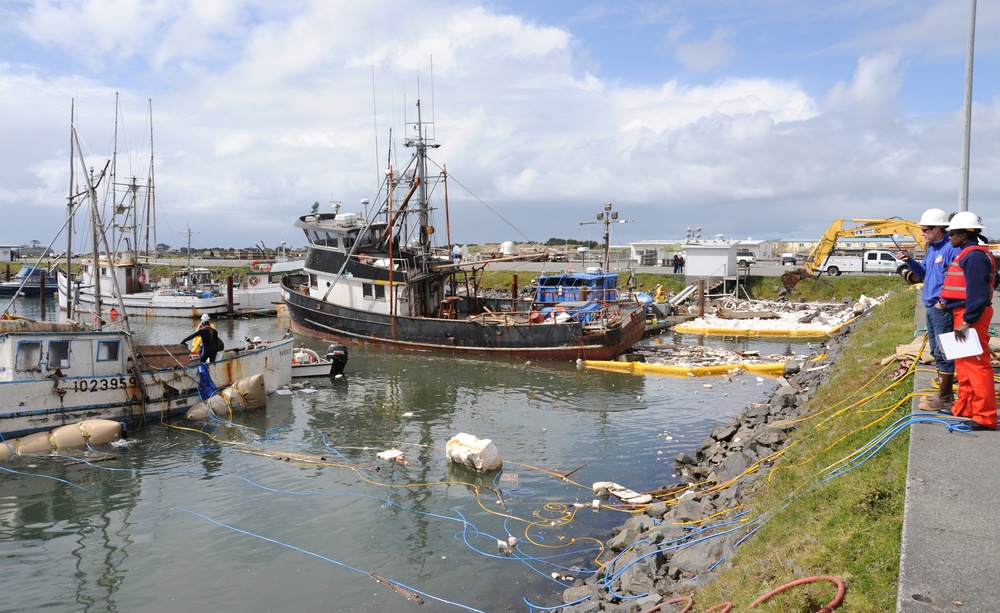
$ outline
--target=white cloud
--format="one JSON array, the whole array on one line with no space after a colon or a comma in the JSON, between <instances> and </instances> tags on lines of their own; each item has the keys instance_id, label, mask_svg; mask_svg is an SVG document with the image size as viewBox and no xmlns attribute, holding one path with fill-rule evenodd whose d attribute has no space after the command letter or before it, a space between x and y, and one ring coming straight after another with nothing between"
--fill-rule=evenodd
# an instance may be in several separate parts
<instances>
[{"instance_id":1,"label":"white cloud","mask_svg":"<svg viewBox=\"0 0 1000 613\"><path fill-rule=\"evenodd\" d=\"M662 39L613 46L645 70L640 81L607 71L607 49L580 30L492 10L471 1L440 3L385 0L357 3L304 0L275 4L263 0L196 3L38 0L24 14L7 9L5 32L17 37L18 58L0 58L0 131L10 145L0 152L0 203L8 220L0 243L45 238L67 202L69 101L76 98L78 124L98 166L111 150L115 91L120 92L129 152L147 152L146 103L153 98L158 199L167 243L180 245L185 224L196 230L199 246L275 244L282 238L303 244L291 223L315 201L341 200L349 211L360 199L375 197L391 129L398 145L406 119L413 121L418 87L442 148L436 153L455 180L451 195L454 234L461 243L519 238L459 188L459 181L535 239L576 235L606 200L634 223L618 230L635 238L676 237L688 224L735 236L771 237L818 234L836 217L903 215L956 200L961 127L957 104L950 112L911 117L900 111L903 86L921 75L911 48L932 44L930 28L891 23L892 32L907 32L913 43L877 45L878 23L868 19L842 41L866 39L865 53L846 56L854 71L776 77L733 69L735 48L747 54L738 26L675 9L657 14L680 55L698 69L718 71L718 79L698 83L665 73L661 61L640 51L664 43ZM993 202L1000 192L998 101L980 99L976 105L971 202ZM592 11L585 25L635 18L628 10ZM688 39L708 22L715 28L709 39Z\"/></svg>"},{"instance_id":2,"label":"white cloud","mask_svg":"<svg viewBox=\"0 0 1000 613\"><path fill-rule=\"evenodd\" d=\"M730 33L726 28L717 27L708 39L686 42L680 42L677 47L676 56L680 63L690 69L700 72L704 72L718 68L728 63L735 53L735 49L729 41Z\"/></svg>"},{"instance_id":3,"label":"white cloud","mask_svg":"<svg viewBox=\"0 0 1000 613\"><path fill-rule=\"evenodd\" d=\"M840 111L851 108L856 109L865 115L885 110L887 106L893 104L897 98L902 82L902 76L896 71L899 61L899 55L891 53L862 57L858 62L857 68L851 82L838 82L830 91L824 104L832 110Z\"/></svg>"}]
</instances>

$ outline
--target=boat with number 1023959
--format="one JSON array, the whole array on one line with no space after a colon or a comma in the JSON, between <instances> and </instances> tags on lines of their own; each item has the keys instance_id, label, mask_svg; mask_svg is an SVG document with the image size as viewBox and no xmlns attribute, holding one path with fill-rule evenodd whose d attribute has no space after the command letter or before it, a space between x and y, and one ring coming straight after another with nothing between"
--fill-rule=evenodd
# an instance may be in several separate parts
<instances>
[{"instance_id":1,"label":"boat with number 1023959","mask_svg":"<svg viewBox=\"0 0 1000 613\"><path fill-rule=\"evenodd\" d=\"M332 213L319 213L317 204L295 223L309 240L303 282L283 281L283 295L294 332L331 341L474 356L501 356L521 359L604 360L616 358L641 338L645 323L642 305L621 300L617 290L618 275L602 269L590 272L587 277L561 274L555 284L541 277L530 300L514 303L503 309L491 308L480 292L479 279L488 262L462 261L448 245L434 247L430 240L439 234L429 220L431 211L445 207L431 206L428 199L434 185L447 182L443 172L429 176L427 148L435 148L428 123L422 121L419 100L416 123L408 124L404 145L415 150L405 169L388 168L376 205L363 213L340 213L338 204Z\"/></svg>"}]
</instances>

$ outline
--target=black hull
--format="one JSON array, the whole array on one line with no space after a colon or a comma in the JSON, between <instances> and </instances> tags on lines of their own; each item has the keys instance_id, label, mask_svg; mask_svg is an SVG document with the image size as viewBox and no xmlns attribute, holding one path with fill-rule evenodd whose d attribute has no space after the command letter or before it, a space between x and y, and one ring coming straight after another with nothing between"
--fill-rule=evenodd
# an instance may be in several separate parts
<instances>
[{"instance_id":1,"label":"black hull","mask_svg":"<svg viewBox=\"0 0 1000 613\"><path fill-rule=\"evenodd\" d=\"M0 287L0 298L7 298L15 296L15 294L26 297L33 298L39 298L41 295L40 287L36 285L27 285L23 287L11 286ZM54 280L51 286L46 286L45 293L46 297L54 297L57 292L57 286Z\"/></svg>"},{"instance_id":2,"label":"black hull","mask_svg":"<svg viewBox=\"0 0 1000 613\"><path fill-rule=\"evenodd\" d=\"M322 339L362 345L376 345L408 350L433 351L462 355L561 360L611 360L620 355L641 339L645 324L644 312L639 307L623 309L618 324L597 333L578 323L530 324L523 320L527 315L494 315L480 319L446 319L401 316L391 317L343 307L316 299L283 285L285 300L294 332Z\"/></svg>"}]
</instances>

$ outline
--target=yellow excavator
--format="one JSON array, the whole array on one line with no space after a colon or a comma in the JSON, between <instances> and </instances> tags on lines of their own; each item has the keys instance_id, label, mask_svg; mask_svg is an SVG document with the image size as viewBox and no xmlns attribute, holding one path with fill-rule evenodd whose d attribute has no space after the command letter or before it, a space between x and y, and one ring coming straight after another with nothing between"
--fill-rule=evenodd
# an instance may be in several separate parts
<instances>
[{"instance_id":1,"label":"yellow excavator","mask_svg":"<svg viewBox=\"0 0 1000 613\"><path fill-rule=\"evenodd\" d=\"M920 249L926 249L926 242L918 223L897 218L887 219L840 219L831 224L804 261L803 267L784 273L781 277L781 282L787 293L791 293L798 282L807 277L819 277L822 273L822 265L834 248L839 239L848 238L859 238L909 236ZM855 225L844 228L847 222ZM897 244L898 249L903 250L903 245Z\"/></svg>"}]
</instances>

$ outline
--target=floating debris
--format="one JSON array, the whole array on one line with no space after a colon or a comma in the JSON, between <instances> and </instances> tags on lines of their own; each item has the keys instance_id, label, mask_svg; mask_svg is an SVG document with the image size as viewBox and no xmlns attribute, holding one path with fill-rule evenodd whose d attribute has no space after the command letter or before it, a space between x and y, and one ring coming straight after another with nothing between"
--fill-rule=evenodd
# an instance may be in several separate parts
<instances>
[{"instance_id":1,"label":"floating debris","mask_svg":"<svg viewBox=\"0 0 1000 613\"><path fill-rule=\"evenodd\" d=\"M369 572L369 575L378 582L387 585L406 598L418 604L423 604L423 601L417 593L411 590L393 582L386 578L374 572Z\"/></svg>"}]
</instances>

